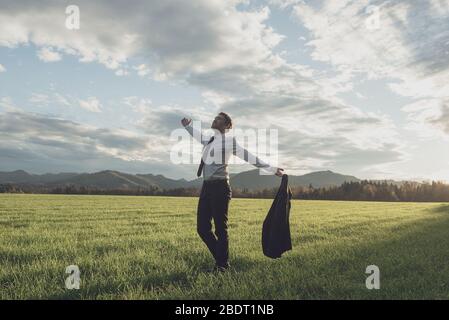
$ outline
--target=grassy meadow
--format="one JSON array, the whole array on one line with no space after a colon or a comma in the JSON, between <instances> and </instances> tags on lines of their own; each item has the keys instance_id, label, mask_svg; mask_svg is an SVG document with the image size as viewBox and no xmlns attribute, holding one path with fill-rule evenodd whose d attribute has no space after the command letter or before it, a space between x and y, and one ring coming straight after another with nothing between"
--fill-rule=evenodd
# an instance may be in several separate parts
<instances>
[{"instance_id":1,"label":"grassy meadow","mask_svg":"<svg viewBox=\"0 0 449 320\"><path fill-rule=\"evenodd\" d=\"M114 196L0 194L0 299L426 299L449 299L449 203L389 203L383 202L293 201L290 220L293 248L280 259L272 260L263 255L261 245L261 226L272 200L248 199L232 199L229 212L231 272L216 275L207 271L213 266L213 259L196 233L196 214L197 198ZM79 290L65 289L65 267L73 264L79 266L81 273L81 286ZM365 285L365 268L373 264L380 268L380 290L368 290Z\"/></svg>"}]
</instances>

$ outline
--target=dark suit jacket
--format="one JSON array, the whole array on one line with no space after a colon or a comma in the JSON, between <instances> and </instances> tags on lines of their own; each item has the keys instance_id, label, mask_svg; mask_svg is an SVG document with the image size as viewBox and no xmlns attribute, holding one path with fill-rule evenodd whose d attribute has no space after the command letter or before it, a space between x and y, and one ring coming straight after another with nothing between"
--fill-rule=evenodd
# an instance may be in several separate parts
<instances>
[{"instance_id":1,"label":"dark suit jacket","mask_svg":"<svg viewBox=\"0 0 449 320\"><path fill-rule=\"evenodd\" d=\"M262 242L263 252L267 257L274 258L279 258L284 252L292 249L289 221L289 217L291 205L291 201L292 194L290 189L288 186L288 176L284 174L282 177L282 181L271 207L263 223L262 236Z\"/></svg>"}]
</instances>

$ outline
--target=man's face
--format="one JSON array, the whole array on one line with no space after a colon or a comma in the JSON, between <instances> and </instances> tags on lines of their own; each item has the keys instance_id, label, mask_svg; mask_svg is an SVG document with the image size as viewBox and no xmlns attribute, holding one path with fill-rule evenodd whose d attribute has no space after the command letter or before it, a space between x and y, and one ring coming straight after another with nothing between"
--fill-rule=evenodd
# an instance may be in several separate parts
<instances>
[{"instance_id":1,"label":"man's face","mask_svg":"<svg viewBox=\"0 0 449 320\"><path fill-rule=\"evenodd\" d=\"M226 128L226 122L225 118L221 115L217 115L214 119L213 124L212 122L211 128L216 129L220 131L224 131Z\"/></svg>"}]
</instances>

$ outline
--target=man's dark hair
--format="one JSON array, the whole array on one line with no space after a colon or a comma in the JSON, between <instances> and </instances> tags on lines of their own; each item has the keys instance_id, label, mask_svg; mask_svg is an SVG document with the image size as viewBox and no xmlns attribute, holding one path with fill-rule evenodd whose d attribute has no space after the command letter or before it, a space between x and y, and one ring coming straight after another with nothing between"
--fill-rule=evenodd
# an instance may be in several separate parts
<instances>
[{"instance_id":1,"label":"man's dark hair","mask_svg":"<svg viewBox=\"0 0 449 320\"><path fill-rule=\"evenodd\" d=\"M225 120L225 123L230 130L232 127L232 121L231 117L227 114L223 112L220 112L219 115L223 116Z\"/></svg>"}]
</instances>

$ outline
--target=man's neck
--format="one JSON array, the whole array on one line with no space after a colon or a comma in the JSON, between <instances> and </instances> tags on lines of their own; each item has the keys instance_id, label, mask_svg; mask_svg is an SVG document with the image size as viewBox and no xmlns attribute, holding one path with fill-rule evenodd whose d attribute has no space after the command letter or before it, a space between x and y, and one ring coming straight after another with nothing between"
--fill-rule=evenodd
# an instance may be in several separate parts
<instances>
[{"instance_id":1,"label":"man's neck","mask_svg":"<svg viewBox=\"0 0 449 320\"><path fill-rule=\"evenodd\" d=\"M225 130L222 131L222 130L215 129L214 132L214 136L218 136L223 135L225 134Z\"/></svg>"}]
</instances>

